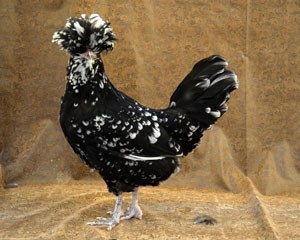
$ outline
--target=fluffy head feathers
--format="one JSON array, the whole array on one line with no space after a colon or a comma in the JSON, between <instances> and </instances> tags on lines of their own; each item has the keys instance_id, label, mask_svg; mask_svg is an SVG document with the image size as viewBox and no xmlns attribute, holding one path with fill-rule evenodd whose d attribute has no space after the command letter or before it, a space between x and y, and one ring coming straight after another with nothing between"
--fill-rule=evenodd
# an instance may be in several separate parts
<instances>
[{"instance_id":1,"label":"fluffy head feathers","mask_svg":"<svg viewBox=\"0 0 300 240\"><path fill-rule=\"evenodd\" d=\"M73 55L78 55L91 51L98 54L104 51L112 50L114 46L114 42L116 39L109 22L103 21L101 17L97 14L92 14L89 16L83 14L78 18L72 17L68 19L64 27L58 31L53 34L52 42L58 44L61 49Z\"/></svg>"}]
</instances>

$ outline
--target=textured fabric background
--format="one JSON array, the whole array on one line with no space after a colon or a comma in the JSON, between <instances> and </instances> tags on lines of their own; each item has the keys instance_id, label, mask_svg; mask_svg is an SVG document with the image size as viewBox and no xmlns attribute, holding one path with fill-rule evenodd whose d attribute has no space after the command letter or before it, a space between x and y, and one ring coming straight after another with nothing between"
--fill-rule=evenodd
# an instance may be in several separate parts
<instances>
[{"instance_id":1,"label":"textured fabric background","mask_svg":"<svg viewBox=\"0 0 300 240\"><path fill-rule=\"evenodd\" d=\"M68 56L51 43L52 34L65 23L66 18L84 13L98 13L105 19L109 20L119 40L111 53L103 56L107 73L112 82L124 92L146 105L159 108L167 106L170 96L180 82L190 70L195 62L212 54L219 54L225 57L240 79L240 89L232 94L228 111L212 130L208 131L202 139L200 147L192 154L182 160L182 171L166 184L173 186L184 187L218 189L227 189L234 192L243 191L246 176L250 178L259 190L265 194L276 194L300 191L300 118L299 102L300 98L299 17L299 1L269 1L245 0L221 1L197 0L148 1L94 0L78 1L62 0L28 1L20 0L10 1L0 0L0 130L0 161L5 182L36 183L66 182L92 176L98 180L97 174L91 174L72 151L65 140L58 124L60 101L65 85L64 79Z\"/></svg>"}]
</instances>

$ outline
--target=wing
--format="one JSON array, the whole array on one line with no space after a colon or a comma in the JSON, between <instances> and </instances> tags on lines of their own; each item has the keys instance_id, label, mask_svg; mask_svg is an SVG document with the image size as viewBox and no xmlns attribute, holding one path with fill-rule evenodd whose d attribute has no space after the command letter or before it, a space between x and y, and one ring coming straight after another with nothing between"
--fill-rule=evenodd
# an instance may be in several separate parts
<instances>
[{"instance_id":1,"label":"wing","mask_svg":"<svg viewBox=\"0 0 300 240\"><path fill-rule=\"evenodd\" d=\"M137 161L158 160L168 157L179 157L183 155L181 147L165 129L164 125L168 120L163 111L150 109L143 106L134 101L129 104L118 106L118 111L110 112L103 114L95 115L93 119L88 122L82 122L86 127L85 131L94 137L88 137L86 146L94 146L94 151L99 150L125 159L129 159Z\"/></svg>"}]
</instances>

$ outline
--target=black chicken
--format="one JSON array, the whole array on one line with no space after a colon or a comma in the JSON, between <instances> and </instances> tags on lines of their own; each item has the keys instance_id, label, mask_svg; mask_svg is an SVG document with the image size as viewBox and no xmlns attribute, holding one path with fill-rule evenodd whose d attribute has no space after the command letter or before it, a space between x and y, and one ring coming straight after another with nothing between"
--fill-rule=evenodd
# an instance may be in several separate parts
<instances>
[{"instance_id":1,"label":"black chicken","mask_svg":"<svg viewBox=\"0 0 300 240\"><path fill-rule=\"evenodd\" d=\"M111 218L101 218L88 224L95 225L108 225L108 229L112 229L121 220L135 217L141 219L142 212L138 204L138 186L156 186L179 169L178 158L186 155L197 146L204 131L217 121L228 109L226 103L230 96L230 92L238 87L237 76L231 71L226 69L227 63L222 57L215 55L198 62L177 88L171 98L169 107L165 109L151 109L140 104L114 87L106 75L100 53L104 51L112 50L116 39L109 22L103 21L99 15L93 14L89 16L83 15L78 18L69 18L62 29L54 33L52 42L57 44L71 55L67 71L67 82L65 94L62 99L60 118L60 123L66 138L73 149L86 164L98 171L106 183L110 192L114 193L117 197L114 210ZM125 212L121 212L122 192L132 192L132 206Z\"/></svg>"}]
</instances>

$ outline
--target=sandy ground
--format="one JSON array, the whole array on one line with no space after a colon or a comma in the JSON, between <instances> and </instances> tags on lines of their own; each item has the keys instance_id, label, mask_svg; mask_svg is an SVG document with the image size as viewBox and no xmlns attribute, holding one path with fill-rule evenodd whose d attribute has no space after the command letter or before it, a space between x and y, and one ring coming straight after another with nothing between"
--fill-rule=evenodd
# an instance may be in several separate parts
<instances>
[{"instance_id":1,"label":"sandy ground","mask_svg":"<svg viewBox=\"0 0 300 240\"><path fill-rule=\"evenodd\" d=\"M78 184L60 185L22 186L17 188L5 189L1 191L0 204L0 239L300 239L300 195L288 196L276 196L268 197L250 192L246 194L235 194L223 192L213 192L201 190L173 189L164 187L152 188L145 188L140 191L140 205L143 209L144 215L142 220L135 219L121 222L116 228L109 232L104 227L93 227L86 225L86 222L93 220L98 216L102 216L114 206L114 196L106 191L106 187L91 183L76 183ZM210 215L219 222L214 225L194 225L193 220L201 214ZM124 208L130 204L130 194L125 196Z\"/></svg>"}]
</instances>

